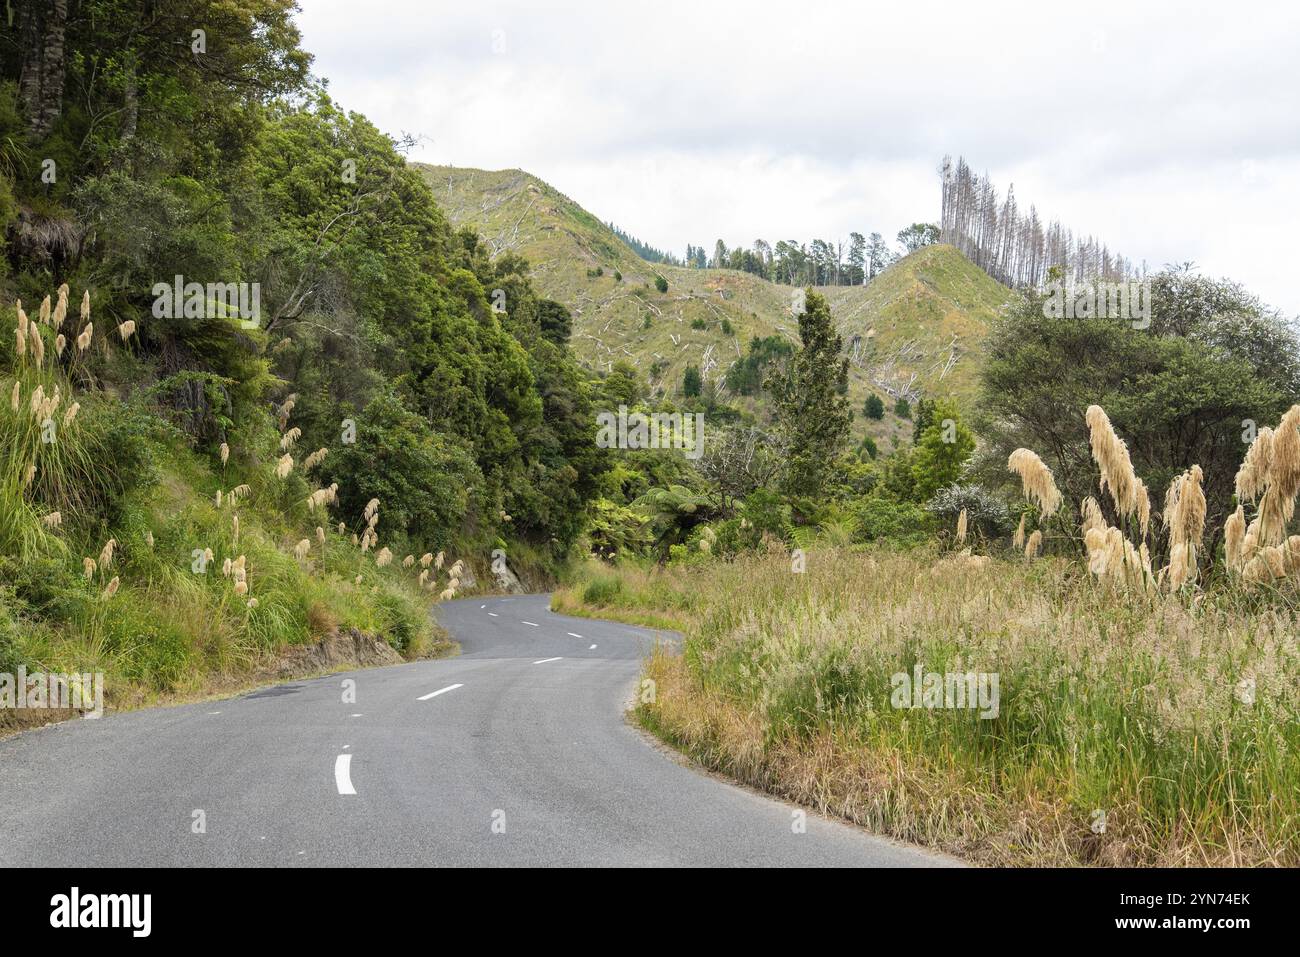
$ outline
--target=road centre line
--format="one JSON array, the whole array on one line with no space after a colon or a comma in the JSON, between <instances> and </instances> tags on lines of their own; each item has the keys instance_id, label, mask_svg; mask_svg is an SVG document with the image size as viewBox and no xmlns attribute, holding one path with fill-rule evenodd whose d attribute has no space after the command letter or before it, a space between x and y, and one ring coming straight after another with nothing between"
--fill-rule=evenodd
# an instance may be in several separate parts
<instances>
[{"instance_id":1,"label":"road centre line","mask_svg":"<svg viewBox=\"0 0 1300 957\"><path fill-rule=\"evenodd\" d=\"M418 701L423 701L428 700L453 690L463 687L463 683L458 683L443 688L417 698Z\"/></svg>"},{"instance_id":2,"label":"road centre line","mask_svg":"<svg viewBox=\"0 0 1300 957\"><path fill-rule=\"evenodd\" d=\"M335 766L335 777L337 790L340 795L356 795L356 791L351 782L350 774L351 754L342 754L337 756Z\"/></svg>"}]
</instances>

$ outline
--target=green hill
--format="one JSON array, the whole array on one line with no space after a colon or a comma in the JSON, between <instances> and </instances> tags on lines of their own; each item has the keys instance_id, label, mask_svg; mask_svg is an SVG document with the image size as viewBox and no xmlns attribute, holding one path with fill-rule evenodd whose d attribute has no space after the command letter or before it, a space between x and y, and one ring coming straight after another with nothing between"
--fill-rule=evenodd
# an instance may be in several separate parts
<instances>
[{"instance_id":1,"label":"green hill","mask_svg":"<svg viewBox=\"0 0 1300 957\"><path fill-rule=\"evenodd\" d=\"M694 364L725 392L722 379L752 337L779 334L794 340L798 328L790 310L795 289L740 271L662 266L643 261L597 217L546 183L520 170L491 171L420 165L439 203L453 224L470 226L480 233L494 255L510 250L530 260L534 283L541 293L568 306L574 314L573 348L584 362L605 372L621 359L642 370L652 389L669 394L678 392L685 367ZM850 393L856 413L855 434L871 433L886 451L911 434L911 425L893 414L894 398L953 396L966 404L972 399L981 344L989 321L1014 294L986 275L951 246L929 246L901 260L864 287L822 287L852 356ZM888 411L883 422L867 421L861 414L862 404L872 390L884 397ZM665 294L655 288L657 275L669 283ZM755 401L736 396L737 404L755 409Z\"/></svg>"}]
</instances>

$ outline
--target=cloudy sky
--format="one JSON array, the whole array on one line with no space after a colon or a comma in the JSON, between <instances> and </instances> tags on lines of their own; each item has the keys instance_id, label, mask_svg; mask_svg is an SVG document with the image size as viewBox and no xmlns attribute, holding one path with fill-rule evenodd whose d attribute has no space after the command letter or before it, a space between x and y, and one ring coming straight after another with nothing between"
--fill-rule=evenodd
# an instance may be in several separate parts
<instances>
[{"instance_id":1,"label":"cloudy sky","mask_svg":"<svg viewBox=\"0 0 1300 957\"><path fill-rule=\"evenodd\" d=\"M686 244L751 243L755 239L844 239L854 230L890 236L912 221L937 221L941 156L961 154L1003 188L1014 182L1018 199L1150 267L1192 260L1206 273L1236 279L1292 316L1300 314L1300 285L1290 246L1300 207L1300 4L1100 1L1082 5L853 0L640 3L489 0L301 0L304 41L336 98L390 133L422 136L415 160L483 168L522 168L655 246L681 254Z\"/></svg>"}]
</instances>

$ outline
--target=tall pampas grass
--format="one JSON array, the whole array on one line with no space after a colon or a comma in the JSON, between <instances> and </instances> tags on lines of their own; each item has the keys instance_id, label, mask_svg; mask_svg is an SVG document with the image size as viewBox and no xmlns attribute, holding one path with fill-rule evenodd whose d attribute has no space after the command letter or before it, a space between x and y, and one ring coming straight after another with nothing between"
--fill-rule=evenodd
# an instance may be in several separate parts
<instances>
[{"instance_id":1,"label":"tall pampas grass","mask_svg":"<svg viewBox=\"0 0 1300 957\"><path fill-rule=\"evenodd\" d=\"M1259 429L1254 440L1249 447L1235 478L1235 489L1238 500L1243 502L1255 503L1264 491L1272 457L1273 430L1269 427Z\"/></svg>"},{"instance_id":2,"label":"tall pampas grass","mask_svg":"<svg viewBox=\"0 0 1300 957\"><path fill-rule=\"evenodd\" d=\"M1013 548L1019 550L1023 550L1026 540L1026 527L1027 515L1022 513L1017 529L1013 536Z\"/></svg>"},{"instance_id":3,"label":"tall pampas grass","mask_svg":"<svg viewBox=\"0 0 1300 957\"><path fill-rule=\"evenodd\" d=\"M1287 526L1294 516L1297 496L1300 492L1300 405L1294 405L1285 414L1270 439L1266 467L1263 471L1261 483L1256 475L1249 475L1243 484L1240 470L1238 476L1239 498L1244 484L1249 491L1260 493L1258 514L1259 526L1258 543L1261 547L1279 545L1285 539Z\"/></svg>"},{"instance_id":4,"label":"tall pampas grass","mask_svg":"<svg viewBox=\"0 0 1300 957\"><path fill-rule=\"evenodd\" d=\"M1246 529L1244 510L1243 506L1239 504L1234 512L1227 519L1224 526L1225 562L1229 572L1240 572L1244 564L1244 560L1252 556L1245 555L1243 547Z\"/></svg>"},{"instance_id":5,"label":"tall pampas grass","mask_svg":"<svg viewBox=\"0 0 1300 957\"><path fill-rule=\"evenodd\" d=\"M1039 530L1034 530L1027 540L1024 550L1025 557L1031 559L1037 557L1041 548L1042 538L1042 532Z\"/></svg>"},{"instance_id":6,"label":"tall pampas grass","mask_svg":"<svg viewBox=\"0 0 1300 957\"><path fill-rule=\"evenodd\" d=\"M1008 460L1008 469L1020 477L1025 496L1038 504L1043 518L1049 517L1059 509L1062 497L1056 486L1052 472L1036 453L1026 448L1019 448L1012 452Z\"/></svg>"},{"instance_id":7,"label":"tall pampas grass","mask_svg":"<svg viewBox=\"0 0 1300 957\"><path fill-rule=\"evenodd\" d=\"M1120 516L1135 516L1142 525L1145 536L1150 514L1149 499L1144 485L1135 473L1127 446L1114 430L1109 418L1100 406L1092 405L1086 410L1085 419L1089 429L1092 455L1101 472L1100 486L1102 491L1108 491Z\"/></svg>"},{"instance_id":8,"label":"tall pampas grass","mask_svg":"<svg viewBox=\"0 0 1300 957\"><path fill-rule=\"evenodd\" d=\"M295 427L284 434L281 439L280 446L282 452L292 448L302 433L300 428Z\"/></svg>"},{"instance_id":9,"label":"tall pampas grass","mask_svg":"<svg viewBox=\"0 0 1300 957\"><path fill-rule=\"evenodd\" d=\"M956 532L956 541L958 545L963 544L967 536L967 530L968 518L967 511L964 507L959 514L957 519Z\"/></svg>"},{"instance_id":10,"label":"tall pampas grass","mask_svg":"<svg viewBox=\"0 0 1300 957\"><path fill-rule=\"evenodd\" d=\"M278 419L281 429L284 429L296 405L297 393L290 395L280 407L277 414Z\"/></svg>"},{"instance_id":11,"label":"tall pampas grass","mask_svg":"<svg viewBox=\"0 0 1300 957\"><path fill-rule=\"evenodd\" d=\"M285 454L278 462L276 468L275 473L278 478L284 479L292 472L294 465L293 457L289 454Z\"/></svg>"}]
</instances>

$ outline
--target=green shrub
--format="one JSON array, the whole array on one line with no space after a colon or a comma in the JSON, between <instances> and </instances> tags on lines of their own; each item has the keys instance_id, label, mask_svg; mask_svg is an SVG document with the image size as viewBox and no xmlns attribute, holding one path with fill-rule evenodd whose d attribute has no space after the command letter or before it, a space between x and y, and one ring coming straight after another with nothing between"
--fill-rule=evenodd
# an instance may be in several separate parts
<instances>
[{"instance_id":1,"label":"green shrub","mask_svg":"<svg viewBox=\"0 0 1300 957\"><path fill-rule=\"evenodd\" d=\"M931 538L935 527L934 517L921 506L913 503L895 501L882 496L872 496L860 500L852 505L850 510L857 527L857 540L865 542L883 541L906 546L920 545Z\"/></svg>"},{"instance_id":2,"label":"green shrub","mask_svg":"<svg viewBox=\"0 0 1300 957\"><path fill-rule=\"evenodd\" d=\"M621 593L623 586L622 579L614 576L601 576L592 579L586 586L583 593L583 601L588 604L595 605L606 605L610 603Z\"/></svg>"}]
</instances>

